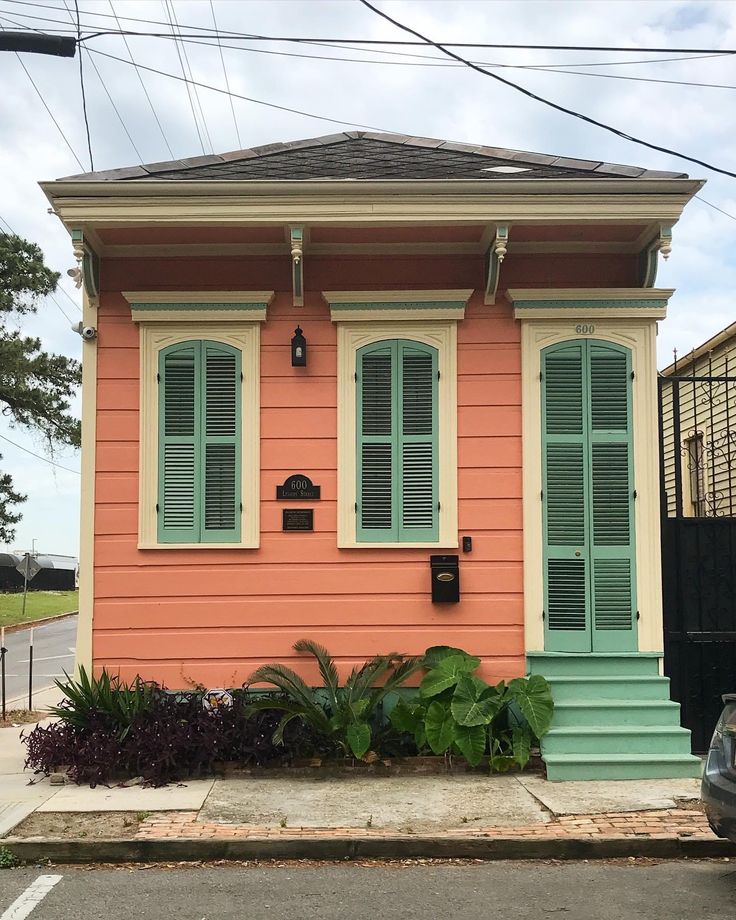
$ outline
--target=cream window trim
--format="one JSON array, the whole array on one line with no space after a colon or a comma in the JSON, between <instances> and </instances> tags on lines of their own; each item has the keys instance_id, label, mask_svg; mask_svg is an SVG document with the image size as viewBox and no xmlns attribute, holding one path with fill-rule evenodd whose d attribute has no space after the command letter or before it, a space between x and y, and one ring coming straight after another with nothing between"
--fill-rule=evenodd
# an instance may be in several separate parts
<instances>
[{"instance_id":1,"label":"cream window trim","mask_svg":"<svg viewBox=\"0 0 736 920\"><path fill-rule=\"evenodd\" d=\"M457 431L457 329L455 321L415 322L393 320L388 322L337 323L338 406L338 481L337 543L339 548L402 548L453 549L458 547ZM356 399L356 354L363 346L387 339L407 338L437 348L440 377L438 382L439 418L438 446L439 494L439 529L437 542L392 542L370 543L357 541L355 504L357 500Z\"/></svg>"},{"instance_id":2,"label":"cream window trim","mask_svg":"<svg viewBox=\"0 0 736 920\"><path fill-rule=\"evenodd\" d=\"M141 388L139 468L140 472L139 505L139 549L175 550L195 548L199 550L259 548L260 533L260 324L256 322L235 324L229 323L209 323L205 328L199 323L172 323L165 325L140 323L140 372ZM158 385L157 380L159 351L171 345L204 338L221 342L241 350L243 378L241 388L243 442L241 448L241 486L242 502L241 541L236 543L159 543L157 537L158 465Z\"/></svg>"},{"instance_id":3,"label":"cream window trim","mask_svg":"<svg viewBox=\"0 0 736 920\"><path fill-rule=\"evenodd\" d=\"M190 291L153 291L123 292L123 296L130 304L133 322L158 322L173 323L210 322L235 323L265 321L268 307L274 297L274 291Z\"/></svg>"},{"instance_id":4,"label":"cream window trim","mask_svg":"<svg viewBox=\"0 0 736 920\"><path fill-rule=\"evenodd\" d=\"M544 606L543 570L541 393L540 385L541 351L548 346L564 341L587 338L617 343L631 350L633 374L633 415L634 481L637 494L635 506L637 601L640 617L638 621L638 651L663 653L663 632L660 545L659 484L656 377L656 323L652 320L596 320L594 332L583 334L576 332L576 325L585 323L589 316L583 309L578 313L565 310L565 318L532 320L523 319L521 332L522 362L523 504L524 606L526 651L544 651L544 624L541 616Z\"/></svg>"}]
</instances>

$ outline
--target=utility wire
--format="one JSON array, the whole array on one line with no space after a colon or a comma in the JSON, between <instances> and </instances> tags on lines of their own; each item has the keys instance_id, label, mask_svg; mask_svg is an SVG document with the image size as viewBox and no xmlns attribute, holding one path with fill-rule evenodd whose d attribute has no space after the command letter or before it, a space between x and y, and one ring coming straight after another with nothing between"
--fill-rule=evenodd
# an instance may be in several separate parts
<instances>
[{"instance_id":1,"label":"utility wire","mask_svg":"<svg viewBox=\"0 0 736 920\"><path fill-rule=\"evenodd\" d=\"M185 83L194 122L202 153L205 154L205 150L204 143L200 129L192 95L184 65L179 45L176 39L176 35L173 24L169 15L167 0L162 0L165 13L170 22L171 31L174 37L175 46L180 65ZM143 69L150 70L150 68L140 65Z\"/></svg>"},{"instance_id":2,"label":"utility wire","mask_svg":"<svg viewBox=\"0 0 736 920\"><path fill-rule=\"evenodd\" d=\"M85 170L84 166L74 150L61 127L50 109L18 52L13 52L29 80L32 86L47 112L57 128L69 150L81 169Z\"/></svg>"},{"instance_id":3,"label":"utility wire","mask_svg":"<svg viewBox=\"0 0 736 920\"><path fill-rule=\"evenodd\" d=\"M350 121L336 119L250 97L225 90L219 87L196 81L190 81L185 77L180 77L176 75L140 64L141 69L182 82L195 82L198 87L206 89L248 102L330 123L357 128L362 128L372 131L387 132L388 129L371 125ZM91 53L109 58L132 66L130 61L111 54L94 49L90 49Z\"/></svg>"},{"instance_id":4,"label":"utility wire","mask_svg":"<svg viewBox=\"0 0 736 920\"><path fill-rule=\"evenodd\" d=\"M193 84L193 91L200 114L202 122L203 130L210 148L210 152L214 155L214 147L209 132L205 114L201 102L196 84ZM193 72L185 45L182 41L181 46L185 62L188 69L188 74L191 81L194 79ZM172 19L176 26L177 33L181 32L175 10L175 0L165 0L170 7Z\"/></svg>"},{"instance_id":5,"label":"utility wire","mask_svg":"<svg viewBox=\"0 0 736 920\"><path fill-rule=\"evenodd\" d=\"M8 438L4 435L0 434L0 438L22 451L34 457L62 470L79 475L81 475L80 471L66 467L50 459L36 453Z\"/></svg>"},{"instance_id":6,"label":"utility wire","mask_svg":"<svg viewBox=\"0 0 736 920\"><path fill-rule=\"evenodd\" d=\"M736 49L669 48L653 47L565 45L488 43L445 42L445 47L478 48L488 48L514 50L610 51L620 53L672 53L717 55L728 54L736 54ZM281 42L354 44L398 46L419 46L432 44L425 41L418 41L375 39L321 38L284 36L263 36L236 32L232 30L218 30L220 34L252 40ZM4 0L13 5L27 6L58 11L58 6L22 0ZM169 25L164 21L123 15L122 19L129 22L138 22L151 25ZM109 19L114 17L110 14L88 11L85 15ZM185 28L201 32L213 32L209 27L187 25ZM47 17L35 17L30 14L22 13L27 18L44 19L51 22L58 21ZM128 32L125 34L150 34ZM119 34L114 32L97 34Z\"/></svg>"},{"instance_id":7,"label":"utility wire","mask_svg":"<svg viewBox=\"0 0 736 920\"><path fill-rule=\"evenodd\" d=\"M94 166L89 122L87 112L85 87L84 83L83 56L80 50L79 59L79 68L80 86L82 101L82 106L90 163L90 170L94 172ZM81 37L81 24L79 14L78 0L74 0L77 22L77 40L79 45Z\"/></svg>"},{"instance_id":8,"label":"utility wire","mask_svg":"<svg viewBox=\"0 0 736 920\"><path fill-rule=\"evenodd\" d=\"M401 23L371 4L368 0L358 0L362 5L402 30L419 37L423 42L430 44L447 55L476 71L520 92L525 96L563 113L579 119L639 145L663 153L683 159L732 178L736 178L736 173L699 159L641 139L576 111L553 102L501 76L474 64L440 44L426 37L412 28Z\"/></svg>"},{"instance_id":9,"label":"utility wire","mask_svg":"<svg viewBox=\"0 0 736 920\"><path fill-rule=\"evenodd\" d=\"M227 92L230 93L230 88L228 75L224 55L223 48L218 34L217 40ZM238 144L238 149L242 148L242 142L240 136L232 95L229 98L230 106ZM210 0L210 7L215 31L217 31L217 24L213 0Z\"/></svg>"},{"instance_id":10,"label":"utility wire","mask_svg":"<svg viewBox=\"0 0 736 920\"><path fill-rule=\"evenodd\" d=\"M151 99L141 73L137 66L131 50L126 36L122 35L123 40L131 61L136 67L136 72L146 99L156 122L164 142L168 150L172 160L175 158L174 154L163 128L161 122ZM122 32L122 26L113 5L112 0L108 0L113 15L114 15L119 27Z\"/></svg>"},{"instance_id":11,"label":"utility wire","mask_svg":"<svg viewBox=\"0 0 736 920\"><path fill-rule=\"evenodd\" d=\"M730 213L709 201L705 199L699 195L694 195L695 199L705 204L729 218L736 221L736 215Z\"/></svg>"}]
</instances>

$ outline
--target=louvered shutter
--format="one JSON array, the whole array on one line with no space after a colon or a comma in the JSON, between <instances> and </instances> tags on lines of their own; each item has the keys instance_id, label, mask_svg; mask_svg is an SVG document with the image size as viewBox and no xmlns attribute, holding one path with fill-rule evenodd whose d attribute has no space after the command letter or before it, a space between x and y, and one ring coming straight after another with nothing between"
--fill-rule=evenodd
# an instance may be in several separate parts
<instances>
[{"instance_id":1,"label":"louvered shutter","mask_svg":"<svg viewBox=\"0 0 736 920\"><path fill-rule=\"evenodd\" d=\"M201 542L237 542L240 538L240 505L241 499L240 478L240 451L241 433L240 429L241 353L236 349L220 343L206 341L201 343L203 394L202 435Z\"/></svg>"},{"instance_id":2,"label":"louvered shutter","mask_svg":"<svg viewBox=\"0 0 736 920\"><path fill-rule=\"evenodd\" d=\"M396 409L396 361L397 351L395 342L383 342L361 349L358 354L357 389L357 534L359 540L367 542L384 542L397 540L397 514L395 489L397 416Z\"/></svg>"},{"instance_id":3,"label":"louvered shutter","mask_svg":"<svg viewBox=\"0 0 736 920\"><path fill-rule=\"evenodd\" d=\"M438 538L438 503L437 440L438 417L437 388L438 357L436 349L410 340L388 340L359 349L357 358L357 539L361 542L433 542Z\"/></svg>"},{"instance_id":4,"label":"louvered shutter","mask_svg":"<svg viewBox=\"0 0 736 920\"><path fill-rule=\"evenodd\" d=\"M194 341L164 349L159 356L159 477L158 536L159 542L197 542L199 538L199 478L200 398L199 345Z\"/></svg>"},{"instance_id":5,"label":"louvered shutter","mask_svg":"<svg viewBox=\"0 0 736 920\"><path fill-rule=\"evenodd\" d=\"M589 342L590 388L591 512L592 606L593 644L595 651L627 651L636 649L635 565L633 464L631 409L631 364L629 351L612 344Z\"/></svg>"},{"instance_id":6,"label":"louvered shutter","mask_svg":"<svg viewBox=\"0 0 736 920\"><path fill-rule=\"evenodd\" d=\"M542 427L546 649L553 651L628 651L636 649L636 621L633 466L630 351L620 346L592 340L582 340L545 348L542 359Z\"/></svg>"},{"instance_id":7,"label":"louvered shutter","mask_svg":"<svg viewBox=\"0 0 736 920\"><path fill-rule=\"evenodd\" d=\"M588 587L589 565L587 547L586 482L587 478L585 352L583 341L550 347L543 352L542 377L542 424L545 597L545 614L548 649L560 651L590 651Z\"/></svg>"},{"instance_id":8,"label":"louvered shutter","mask_svg":"<svg viewBox=\"0 0 736 920\"><path fill-rule=\"evenodd\" d=\"M400 472L399 515L399 540L407 542L436 541L438 534L437 452L437 349L414 342L402 341L398 344L399 399L400 403L398 448Z\"/></svg>"},{"instance_id":9,"label":"louvered shutter","mask_svg":"<svg viewBox=\"0 0 736 920\"><path fill-rule=\"evenodd\" d=\"M159 475L158 542L175 543L237 542L240 538L241 355L238 350L222 343L203 341L191 341L163 349L159 356Z\"/></svg>"}]
</instances>

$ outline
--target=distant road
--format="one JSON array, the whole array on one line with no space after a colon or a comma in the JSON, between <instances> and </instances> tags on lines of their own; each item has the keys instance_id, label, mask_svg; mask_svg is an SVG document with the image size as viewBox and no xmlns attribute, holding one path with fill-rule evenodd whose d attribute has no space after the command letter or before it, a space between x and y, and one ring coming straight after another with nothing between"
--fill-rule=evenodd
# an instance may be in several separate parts
<instances>
[{"instance_id":1,"label":"distant road","mask_svg":"<svg viewBox=\"0 0 736 920\"><path fill-rule=\"evenodd\" d=\"M64 671L71 673L74 666L76 635L78 615L34 627L34 649L33 682L34 692L42 690L53 685L55 679L63 677ZM30 627L7 633L5 639L8 652L6 658L6 695L8 700L28 695L28 648L30 631Z\"/></svg>"}]
</instances>

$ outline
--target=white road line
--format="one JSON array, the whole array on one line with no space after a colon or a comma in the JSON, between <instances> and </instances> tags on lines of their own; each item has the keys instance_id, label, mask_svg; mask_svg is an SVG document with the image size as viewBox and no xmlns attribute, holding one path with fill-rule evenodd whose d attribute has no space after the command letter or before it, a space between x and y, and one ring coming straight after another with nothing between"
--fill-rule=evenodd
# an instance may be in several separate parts
<instances>
[{"instance_id":1,"label":"white road line","mask_svg":"<svg viewBox=\"0 0 736 920\"><path fill-rule=\"evenodd\" d=\"M37 657L34 656L34 663L42 661L54 660L59 659L67 659L74 656L72 652L67 654L51 656ZM30 663L30 659L20 659L18 663Z\"/></svg>"},{"instance_id":2,"label":"white road line","mask_svg":"<svg viewBox=\"0 0 736 920\"><path fill-rule=\"evenodd\" d=\"M58 882L62 881L63 875L41 875L12 903L0 917L0 920L25 920L38 905L48 894Z\"/></svg>"}]
</instances>

